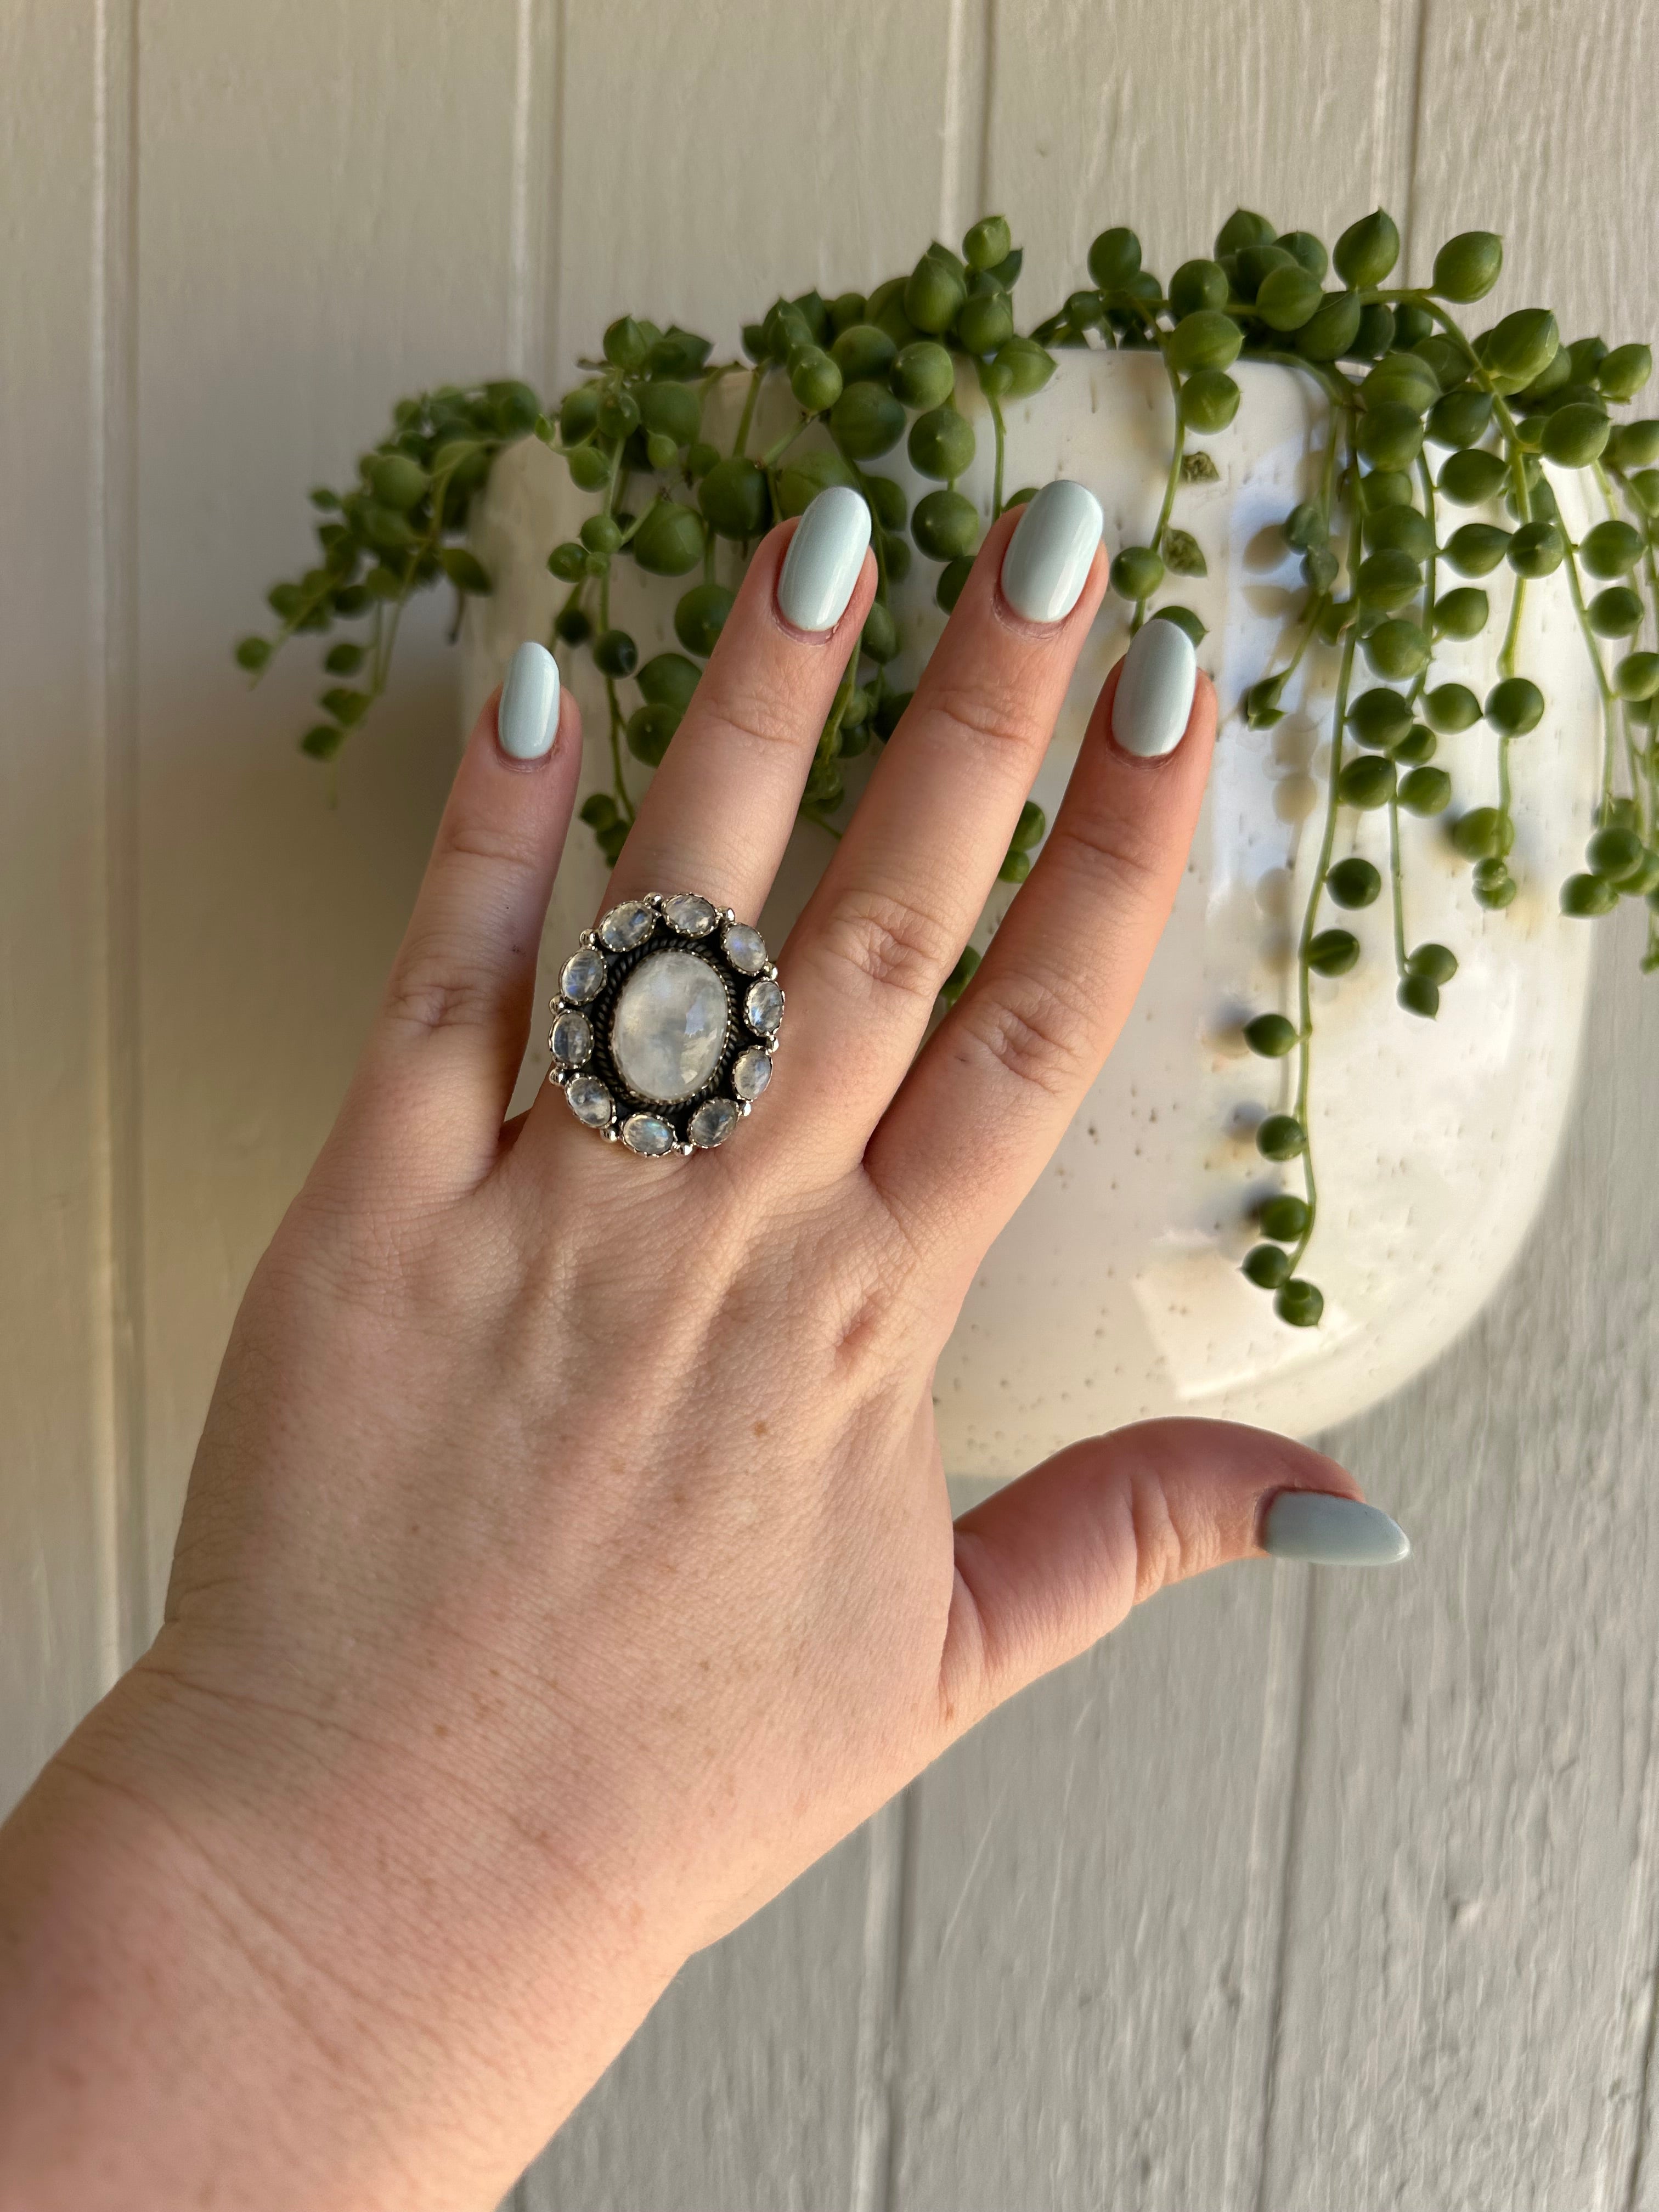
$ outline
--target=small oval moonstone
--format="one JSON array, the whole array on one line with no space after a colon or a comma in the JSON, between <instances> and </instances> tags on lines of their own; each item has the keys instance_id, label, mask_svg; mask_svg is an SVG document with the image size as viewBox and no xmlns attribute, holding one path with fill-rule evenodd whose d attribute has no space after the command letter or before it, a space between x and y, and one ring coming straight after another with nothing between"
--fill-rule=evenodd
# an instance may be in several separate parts
<instances>
[{"instance_id":1,"label":"small oval moonstone","mask_svg":"<svg viewBox=\"0 0 1659 2212\"><path fill-rule=\"evenodd\" d=\"M585 1002L593 998L603 987L607 972L606 964L602 954L590 945L578 950L565 963L561 977L561 989L563 996L574 1002Z\"/></svg>"},{"instance_id":2,"label":"small oval moonstone","mask_svg":"<svg viewBox=\"0 0 1659 2212\"><path fill-rule=\"evenodd\" d=\"M752 1030L769 1036L775 1032L780 1024L783 1009L783 993L775 978L763 976L749 988L744 1002L745 1018Z\"/></svg>"},{"instance_id":3,"label":"small oval moonstone","mask_svg":"<svg viewBox=\"0 0 1659 2212\"><path fill-rule=\"evenodd\" d=\"M590 1057L592 1043L592 1026L586 1015L565 1010L556 1018L550 1035L550 1048L555 1059L565 1065L579 1065Z\"/></svg>"},{"instance_id":4,"label":"small oval moonstone","mask_svg":"<svg viewBox=\"0 0 1659 2212\"><path fill-rule=\"evenodd\" d=\"M610 1050L625 1084L641 1097L669 1103L690 1097L710 1081L726 1046L731 1012L726 984L711 963L688 950L671 949L651 953L628 977L617 996L611 1024Z\"/></svg>"},{"instance_id":5,"label":"small oval moonstone","mask_svg":"<svg viewBox=\"0 0 1659 2212\"><path fill-rule=\"evenodd\" d=\"M745 975L757 975L767 964L768 955L763 938L757 929L749 925L735 923L727 927L724 939L725 951L732 965Z\"/></svg>"},{"instance_id":6,"label":"small oval moonstone","mask_svg":"<svg viewBox=\"0 0 1659 2212\"><path fill-rule=\"evenodd\" d=\"M592 1075L577 1075L564 1087L567 1102L578 1119L592 1127L603 1128L609 1125L614 1110L611 1094L603 1084Z\"/></svg>"},{"instance_id":7,"label":"small oval moonstone","mask_svg":"<svg viewBox=\"0 0 1659 2212\"><path fill-rule=\"evenodd\" d=\"M738 1120L738 1109L732 1099L715 1097L706 1101L691 1117L688 1133L692 1143L699 1148L713 1148L724 1141Z\"/></svg>"},{"instance_id":8,"label":"small oval moonstone","mask_svg":"<svg viewBox=\"0 0 1659 2212\"><path fill-rule=\"evenodd\" d=\"M616 951L630 950L643 943L654 927L656 917L653 908L642 900L627 901L609 911L600 922L598 933L603 944Z\"/></svg>"},{"instance_id":9,"label":"small oval moonstone","mask_svg":"<svg viewBox=\"0 0 1659 2212\"><path fill-rule=\"evenodd\" d=\"M621 1133L623 1143L629 1149L642 1156L661 1156L677 1149L677 1141L672 1126L658 1116L636 1113L623 1123Z\"/></svg>"},{"instance_id":10,"label":"small oval moonstone","mask_svg":"<svg viewBox=\"0 0 1659 2212\"><path fill-rule=\"evenodd\" d=\"M750 1101L755 1099L768 1087L772 1076L772 1061L769 1053L755 1046L740 1054L733 1066L732 1076L732 1085L740 1098Z\"/></svg>"},{"instance_id":11,"label":"small oval moonstone","mask_svg":"<svg viewBox=\"0 0 1659 2212\"><path fill-rule=\"evenodd\" d=\"M717 910L708 900L693 893L684 892L672 895L664 901L662 911L665 921L679 934L694 937L704 937L712 931L718 919Z\"/></svg>"}]
</instances>

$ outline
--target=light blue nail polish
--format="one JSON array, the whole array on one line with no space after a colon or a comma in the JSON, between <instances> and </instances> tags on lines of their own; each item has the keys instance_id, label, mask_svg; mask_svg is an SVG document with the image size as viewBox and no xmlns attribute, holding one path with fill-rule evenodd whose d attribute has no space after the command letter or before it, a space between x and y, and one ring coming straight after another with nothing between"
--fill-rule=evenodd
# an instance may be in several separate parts
<instances>
[{"instance_id":1,"label":"light blue nail polish","mask_svg":"<svg viewBox=\"0 0 1659 2212\"><path fill-rule=\"evenodd\" d=\"M1060 621L1072 611L1085 584L1104 525L1099 501L1083 485L1063 478L1043 486L1027 507L1005 553L1000 579L1003 595L1011 609L1029 621L1047 624Z\"/></svg>"},{"instance_id":2,"label":"light blue nail polish","mask_svg":"<svg viewBox=\"0 0 1659 2212\"><path fill-rule=\"evenodd\" d=\"M1262 1547L1275 1558L1329 1565L1364 1566L1394 1565L1410 1556L1410 1540L1389 1516L1375 1506L1342 1496L1304 1491L1285 1491L1274 1497L1264 1518Z\"/></svg>"},{"instance_id":3,"label":"light blue nail polish","mask_svg":"<svg viewBox=\"0 0 1659 2212\"><path fill-rule=\"evenodd\" d=\"M1168 756L1180 742L1190 716L1196 680L1196 656L1190 638L1175 623L1155 618L1146 623L1130 643L1114 698L1111 733L1120 748L1141 758Z\"/></svg>"},{"instance_id":4,"label":"light blue nail polish","mask_svg":"<svg viewBox=\"0 0 1659 2212\"><path fill-rule=\"evenodd\" d=\"M502 751L514 759L530 761L544 757L553 747L559 721L560 675L552 654L538 642L529 641L518 647L510 663L499 701L497 722L498 738Z\"/></svg>"},{"instance_id":5,"label":"light blue nail polish","mask_svg":"<svg viewBox=\"0 0 1659 2212\"><path fill-rule=\"evenodd\" d=\"M805 510L787 549L775 591L778 608L784 619L802 631L821 633L833 629L845 611L860 574L870 537L870 511L862 495L848 486L830 486L817 495Z\"/></svg>"}]
</instances>

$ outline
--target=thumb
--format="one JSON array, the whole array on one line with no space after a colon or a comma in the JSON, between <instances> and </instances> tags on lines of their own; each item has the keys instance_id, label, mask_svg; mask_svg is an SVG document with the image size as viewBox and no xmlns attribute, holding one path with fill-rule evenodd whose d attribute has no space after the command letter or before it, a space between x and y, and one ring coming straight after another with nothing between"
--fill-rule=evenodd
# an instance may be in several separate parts
<instances>
[{"instance_id":1,"label":"thumb","mask_svg":"<svg viewBox=\"0 0 1659 2212\"><path fill-rule=\"evenodd\" d=\"M956 1524L956 1577L940 1676L947 1732L953 1738L1025 1685L1073 1657L1116 1626L1133 1607L1170 1584L1227 1562L1269 1553L1334 1564L1384 1565L1407 1557L1410 1542L1387 1514L1361 1501L1357 1484L1338 1464L1308 1448L1268 1432L1222 1421L1188 1419L1150 1421L1069 1447L966 1514Z\"/></svg>"}]
</instances>

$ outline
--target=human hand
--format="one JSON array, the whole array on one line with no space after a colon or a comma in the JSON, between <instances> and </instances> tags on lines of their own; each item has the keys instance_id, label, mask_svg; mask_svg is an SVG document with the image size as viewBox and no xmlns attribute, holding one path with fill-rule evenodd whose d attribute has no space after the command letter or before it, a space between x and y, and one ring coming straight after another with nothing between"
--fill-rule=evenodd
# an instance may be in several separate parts
<instances>
[{"instance_id":1,"label":"human hand","mask_svg":"<svg viewBox=\"0 0 1659 2212\"><path fill-rule=\"evenodd\" d=\"M952 1525L929 1394L933 1366L984 1251L1043 1167L1130 1009L1183 869L1215 735L1214 694L1155 622L1106 684L1048 840L960 1003L927 1036L935 1003L996 874L1106 584L1097 507L1068 487L994 526L923 680L779 963L789 1006L771 1090L720 1151L643 1163L581 1127L555 1087L502 1131L530 1018L538 941L580 764L576 708L565 698L550 750L522 696L509 758L490 702L472 736L385 1003L335 1130L255 1274L236 1323L198 1457L161 1636L47 1772L9 1838L13 1884L51 1899L63 1865L83 1868L76 1911L14 1920L39 1988L67 1945L94 1981L124 1958L157 2000L160 2058L121 2026L118 1995L78 2021L98 2068L126 2081L149 2159L123 2163L125 2206L180 2203L210 2174L240 2204L417 2208L491 2203L600 2070L687 1955L756 1909L1000 1701L1093 1642L1167 1583L1262 1551L1264 1508L1278 1492L1358 1493L1332 1462L1279 1438L1219 1423L1161 1421L1076 1445ZM791 830L816 738L872 599L876 575L827 494L781 586L788 525L760 546L720 645L623 851L607 899L692 887L746 918L758 912ZM97 2205L109 2105L64 2136L64 2099L24 2050L0 2107L70 2203ZM1334 1504L1350 1557L1399 1555L1387 1516Z\"/></svg>"}]
</instances>

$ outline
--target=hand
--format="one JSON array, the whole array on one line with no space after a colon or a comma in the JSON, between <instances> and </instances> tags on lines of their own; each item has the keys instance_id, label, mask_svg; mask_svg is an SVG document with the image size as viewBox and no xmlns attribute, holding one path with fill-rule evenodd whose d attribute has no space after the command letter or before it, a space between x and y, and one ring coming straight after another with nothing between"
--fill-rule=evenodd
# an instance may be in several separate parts
<instances>
[{"instance_id":1,"label":"hand","mask_svg":"<svg viewBox=\"0 0 1659 2212\"><path fill-rule=\"evenodd\" d=\"M1106 580L1097 529L1073 496L1001 518L813 898L778 959L789 1003L772 1090L721 1150L648 1162L595 1139L552 1087L502 1129L530 1020L538 942L580 763L576 709L564 699L550 751L509 758L490 702L471 740L386 1000L336 1128L256 1273L234 1328L195 1468L161 1636L48 1771L0 1846L0 1898L33 2029L0 2005L0 2204L176 2206L210 2179L240 2206L489 2205L626 2039L685 1956L751 1912L1003 1698L1094 1641L1169 1582L1260 1551L1264 1502L1284 1490L1358 1496L1334 1465L1282 1439L1215 1423L1159 1422L1076 1445L952 1525L929 1395L933 1366L984 1251L1043 1167L1133 1002L1187 857L1215 732L1214 695L1169 640L1138 646L1113 734L1121 666L1106 684L1051 835L966 994L929 1037L929 1019L1007 848ZM719 647L622 853L610 896L693 887L752 917L779 864L820 728L875 589L825 509L782 592L783 526L759 548Z\"/></svg>"}]
</instances>

